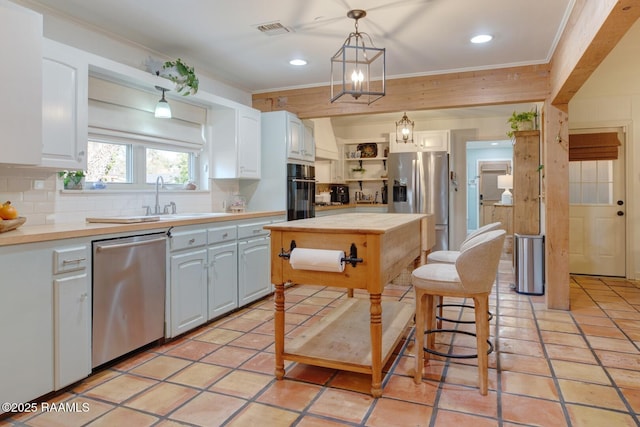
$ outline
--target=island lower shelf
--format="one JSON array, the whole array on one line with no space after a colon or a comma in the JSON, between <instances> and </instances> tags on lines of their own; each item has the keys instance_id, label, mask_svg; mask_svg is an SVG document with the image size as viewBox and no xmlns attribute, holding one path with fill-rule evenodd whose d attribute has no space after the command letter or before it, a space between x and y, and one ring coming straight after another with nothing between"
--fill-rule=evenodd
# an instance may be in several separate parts
<instances>
[{"instance_id":1,"label":"island lower shelf","mask_svg":"<svg viewBox=\"0 0 640 427\"><path fill-rule=\"evenodd\" d=\"M363 373L372 374L372 368L370 317L370 303L368 299L356 298L349 298L343 303L337 307L329 314L302 334L291 341L285 344L284 359L295 361L312 365ZM395 301L382 301L382 365L386 364L402 337L414 315L414 309L413 305Z\"/></svg>"}]
</instances>

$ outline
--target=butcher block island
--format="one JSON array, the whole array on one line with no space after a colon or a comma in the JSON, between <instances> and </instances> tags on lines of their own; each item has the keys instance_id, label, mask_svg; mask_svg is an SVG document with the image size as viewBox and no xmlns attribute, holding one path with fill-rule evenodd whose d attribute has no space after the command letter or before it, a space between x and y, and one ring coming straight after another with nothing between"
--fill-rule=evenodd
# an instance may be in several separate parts
<instances>
[{"instance_id":1,"label":"butcher block island","mask_svg":"<svg viewBox=\"0 0 640 427\"><path fill-rule=\"evenodd\" d=\"M372 378L371 393L375 398L382 395L382 369L401 339L414 314L414 304L394 301L382 301L381 296L385 286L409 265L418 265L424 263L427 251L435 244L435 229L432 216L423 214L350 213L271 224L263 227L271 231L271 279L275 287L275 373L277 380L284 377L284 359L312 365L370 374ZM304 285L320 285L348 289L350 298L303 334L285 343L285 283ZM327 263L314 266L311 258L307 264L289 262L293 252L298 249L305 250L310 257L317 253L320 260L326 254L333 255L333 251L344 251L344 262ZM367 290L370 300L351 297L354 289Z\"/></svg>"}]
</instances>

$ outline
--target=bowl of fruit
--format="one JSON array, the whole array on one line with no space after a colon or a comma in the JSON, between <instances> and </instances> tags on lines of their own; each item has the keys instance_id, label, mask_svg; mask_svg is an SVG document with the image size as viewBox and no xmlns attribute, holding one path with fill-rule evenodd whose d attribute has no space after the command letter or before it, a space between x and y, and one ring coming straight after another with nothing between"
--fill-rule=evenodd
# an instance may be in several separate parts
<instances>
[{"instance_id":1,"label":"bowl of fruit","mask_svg":"<svg viewBox=\"0 0 640 427\"><path fill-rule=\"evenodd\" d=\"M27 221L25 217L20 217L16 208L12 205L10 201L6 201L0 205L0 233L16 229Z\"/></svg>"}]
</instances>

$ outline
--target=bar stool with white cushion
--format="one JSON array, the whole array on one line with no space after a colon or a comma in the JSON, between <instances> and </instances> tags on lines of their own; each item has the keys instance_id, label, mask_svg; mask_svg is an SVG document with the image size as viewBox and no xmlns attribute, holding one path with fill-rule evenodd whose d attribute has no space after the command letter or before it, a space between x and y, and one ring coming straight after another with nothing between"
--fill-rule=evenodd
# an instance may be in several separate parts
<instances>
[{"instance_id":1,"label":"bar stool with white cushion","mask_svg":"<svg viewBox=\"0 0 640 427\"><path fill-rule=\"evenodd\" d=\"M442 250L438 251L435 251L427 255L427 263L437 263L454 264L460 252L455 250ZM494 223L487 224L479 228L468 234L464 241L461 243L460 249L470 240L479 235L486 232L498 229L502 226L501 222L492 222Z\"/></svg>"},{"instance_id":2,"label":"bar stool with white cushion","mask_svg":"<svg viewBox=\"0 0 640 427\"><path fill-rule=\"evenodd\" d=\"M433 263L455 264L456 260L460 253L460 250L442 250L433 252L427 255L427 264ZM483 233L501 228L502 226L501 222L492 222L494 223L487 224L477 229L470 233L461 244L460 248L461 250L475 237ZM443 313L443 307L455 306L459 307L464 305L456 304L444 304L442 297L439 297L436 304L438 308L437 325L439 329L442 325L442 320L447 320L451 321L451 319L445 319ZM462 321L462 323L474 323L472 322L466 322ZM488 313L491 320L492 314ZM473 308L470 306L463 306L469 308Z\"/></svg>"},{"instance_id":3,"label":"bar stool with white cushion","mask_svg":"<svg viewBox=\"0 0 640 427\"><path fill-rule=\"evenodd\" d=\"M493 230L474 237L461 250L455 264L426 264L412 271L412 283L415 292L416 314L415 349L415 367L414 380L418 385L422 380L424 358L428 361L430 352L438 354L434 349L436 331L443 331L434 329L435 319L434 298L442 296L472 298L474 303L479 383L480 394L486 395L488 388L488 354L491 347L489 341L489 321L487 315L490 295L497 272L506 232L502 230ZM427 334L427 347L424 346L424 334Z\"/></svg>"}]
</instances>

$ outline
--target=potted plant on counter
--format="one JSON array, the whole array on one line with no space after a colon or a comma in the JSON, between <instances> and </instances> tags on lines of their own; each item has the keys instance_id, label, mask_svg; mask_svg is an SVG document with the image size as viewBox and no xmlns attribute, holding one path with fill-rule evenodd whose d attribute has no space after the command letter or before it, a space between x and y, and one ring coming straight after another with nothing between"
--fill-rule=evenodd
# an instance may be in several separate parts
<instances>
[{"instance_id":1,"label":"potted plant on counter","mask_svg":"<svg viewBox=\"0 0 640 427\"><path fill-rule=\"evenodd\" d=\"M535 121L537 117L537 111L533 111L523 112L518 113L514 111L511 117L506 121L510 124L510 129L507 133L507 136L511 138L514 136L514 131L518 131L531 130L535 129Z\"/></svg>"},{"instance_id":2,"label":"potted plant on counter","mask_svg":"<svg viewBox=\"0 0 640 427\"><path fill-rule=\"evenodd\" d=\"M84 180L85 176L85 172L82 170L73 171L66 170L58 172L58 177L62 178L64 189L69 190L79 190L83 189Z\"/></svg>"}]
</instances>

